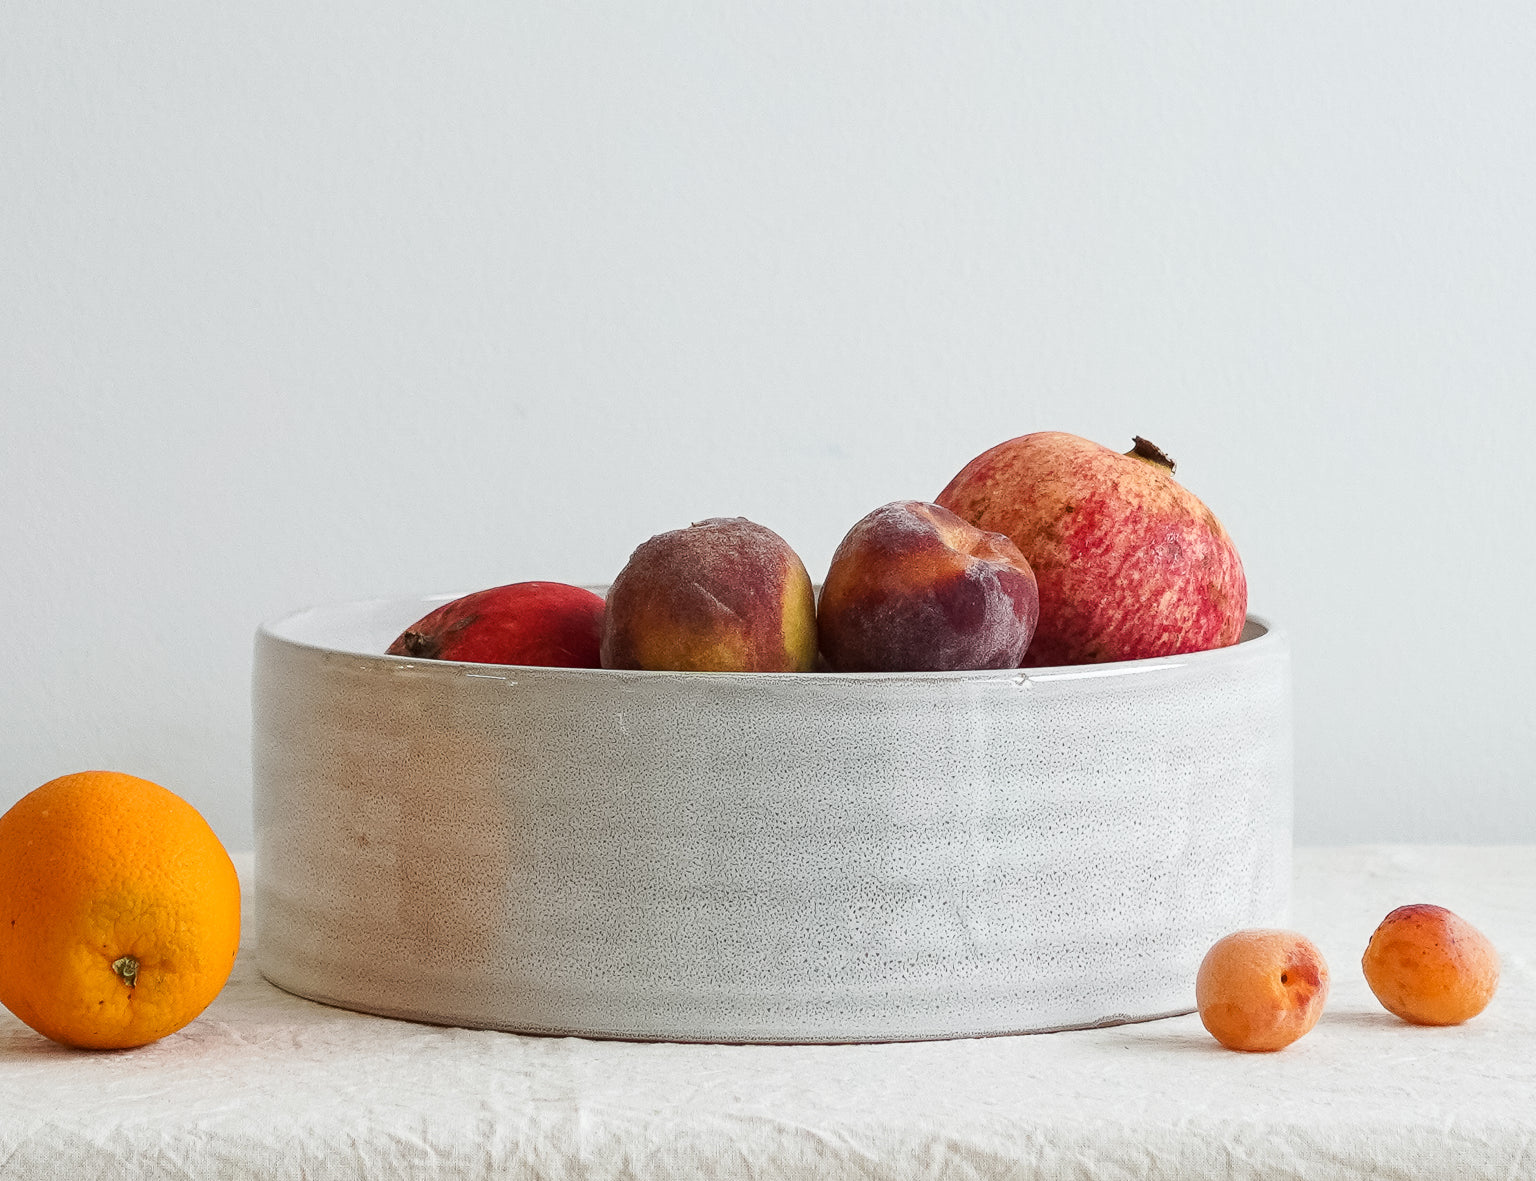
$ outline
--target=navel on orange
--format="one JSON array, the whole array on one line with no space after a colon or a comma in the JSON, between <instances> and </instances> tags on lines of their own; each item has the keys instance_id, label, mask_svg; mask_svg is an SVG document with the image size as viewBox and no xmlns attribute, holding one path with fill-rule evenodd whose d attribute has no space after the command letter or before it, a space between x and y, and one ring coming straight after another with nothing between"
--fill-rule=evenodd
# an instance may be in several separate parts
<instances>
[{"instance_id":1,"label":"navel on orange","mask_svg":"<svg viewBox=\"0 0 1536 1181\"><path fill-rule=\"evenodd\" d=\"M191 804L154 783L123 773L92 771L60 777L32 791L0 819L0 1001L23 1022L55 1041L77 1047L122 1048L143 1045L180 1029L204 1010L222 988L232 968L239 941L240 891L233 863L211 828Z\"/></svg>"}]
</instances>

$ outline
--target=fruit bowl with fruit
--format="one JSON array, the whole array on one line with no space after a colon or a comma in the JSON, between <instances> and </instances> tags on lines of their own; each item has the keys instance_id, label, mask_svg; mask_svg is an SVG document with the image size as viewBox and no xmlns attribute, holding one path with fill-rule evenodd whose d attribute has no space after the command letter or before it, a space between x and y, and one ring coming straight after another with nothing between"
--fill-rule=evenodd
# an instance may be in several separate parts
<instances>
[{"instance_id":1,"label":"fruit bowl with fruit","mask_svg":"<svg viewBox=\"0 0 1536 1181\"><path fill-rule=\"evenodd\" d=\"M803 566L777 534L739 518L717 518L646 541L598 598L557 583L516 584L471 596L383 600L312 608L257 632L254 707L258 957L264 974L287 990L354 1009L426 1021L538 1033L727 1042L833 1042L953 1037L1070 1028L1190 1012L1200 958L1221 934L1285 920L1290 867L1291 762L1288 651L1282 633L1246 612L1240 563L1214 516L1180 504L1162 456L1124 455L1117 501L1088 443L1080 497L1058 438L1042 463L970 464L935 502L901 501L868 514L837 549L818 600ZM1155 604L1141 629L1095 610L1063 608L1088 585L1096 597ZM1031 490L1055 527L994 524L987 507L1026 501Z\"/></svg>"}]
</instances>

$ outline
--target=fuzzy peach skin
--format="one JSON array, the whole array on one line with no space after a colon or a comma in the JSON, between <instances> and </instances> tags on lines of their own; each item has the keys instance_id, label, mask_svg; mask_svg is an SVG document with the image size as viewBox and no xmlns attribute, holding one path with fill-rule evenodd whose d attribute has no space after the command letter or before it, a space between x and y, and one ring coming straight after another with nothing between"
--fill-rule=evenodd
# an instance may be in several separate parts
<instances>
[{"instance_id":1,"label":"fuzzy peach skin","mask_svg":"<svg viewBox=\"0 0 1536 1181\"><path fill-rule=\"evenodd\" d=\"M390 646L385 654L417 658L503 664L598 668L604 600L586 589L562 583L527 581L475 592L443 604L406 629Z\"/></svg>"},{"instance_id":2,"label":"fuzzy peach skin","mask_svg":"<svg viewBox=\"0 0 1536 1181\"><path fill-rule=\"evenodd\" d=\"M802 561L780 536L766 528L740 517L709 519L653 537L639 546L609 588L601 648L603 668L690 671L811 672L816 662L815 604L811 583Z\"/></svg>"},{"instance_id":3,"label":"fuzzy peach skin","mask_svg":"<svg viewBox=\"0 0 1536 1181\"><path fill-rule=\"evenodd\" d=\"M1007 537L975 528L938 505L907 499L874 510L854 525L835 551L818 605L820 651L834 671L932 671L1018 667L1033 635L1039 609L1038 590L1028 563Z\"/></svg>"},{"instance_id":4,"label":"fuzzy peach skin","mask_svg":"<svg viewBox=\"0 0 1536 1181\"><path fill-rule=\"evenodd\" d=\"M1064 432L1038 432L1000 443L969 462L937 497L937 503L978 527L1010 536L1031 566L1039 584L1040 620L1024 664L1031 666L1087 663L1157 657L1230 645L1239 639L1247 609L1247 584L1237 549L1214 513L1173 478L1173 462L1143 439L1127 455Z\"/></svg>"},{"instance_id":5,"label":"fuzzy peach skin","mask_svg":"<svg viewBox=\"0 0 1536 1181\"><path fill-rule=\"evenodd\" d=\"M1320 952L1308 938L1291 930L1253 929L1236 932L1217 941L1205 955L1196 975L1196 1001L1202 1024L1221 1044L1232 1050L1263 1052L1280 1050L1313 1029L1323 1011L1329 988L1329 970Z\"/></svg>"},{"instance_id":6,"label":"fuzzy peach skin","mask_svg":"<svg viewBox=\"0 0 1536 1181\"><path fill-rule=\"evenodd\" d=\"M1406 1021L1424 1025L1457 1025L1482 1012L1496 992L1500 971L1500 958L1490 941L1472 925L1448 909L1430 904L1414 904L1400 907L1388 914L1374 933L1362 958L1362 970L1373 993L1387 1010Z\"/></svg>"}]
</instances>

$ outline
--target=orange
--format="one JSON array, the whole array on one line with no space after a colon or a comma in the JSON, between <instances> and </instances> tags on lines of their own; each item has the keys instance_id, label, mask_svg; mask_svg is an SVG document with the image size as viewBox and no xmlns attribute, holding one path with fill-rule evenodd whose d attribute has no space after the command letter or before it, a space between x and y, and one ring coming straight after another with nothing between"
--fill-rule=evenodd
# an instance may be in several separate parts
<instances>
[{"instance_id":1,"label":"orange","mask_svg":"<svg viewBox=\"0 0 1536 1181\"><path fill-rule=\"evenodd\" d=\"M54 1041L83 1048L123 1048L143 1045L178 1030L199 1015L220 991L232 968L239 941L240 893L234 865L202 815L177 795L147 780L116 772L89 771L53 779L21 799L0 820L0 1001L22 1021Z\"/></svg>"}]
</instances>

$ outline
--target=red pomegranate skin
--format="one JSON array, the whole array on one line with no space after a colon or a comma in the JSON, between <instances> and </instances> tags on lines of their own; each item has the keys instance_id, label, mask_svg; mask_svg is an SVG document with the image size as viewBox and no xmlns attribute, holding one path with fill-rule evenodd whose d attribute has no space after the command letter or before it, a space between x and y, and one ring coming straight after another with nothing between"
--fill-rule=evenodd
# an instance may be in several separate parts
<instances>
[{"instance_id":1,"label":"red pomegranate skin","mask_svg":"<svg viewBox=\"0 0 1536 1181\"><path fill-rule=\"evenodd\" d=\"M588 590L563 583L528 581L482 590L445 603L406 629L387 649L388 655L481 663L590 668L597 668L605 600Z\"/></svg>"},{"instance_id":2,"label":"red pomegranate skin","mask_svg":"<svg viewBox=\"0 0 1536 1181\"><path fill-rule=\"evenodd\" d=\"M1002 442L969 462L937 497L937 503L980 528L1010 536L1033 568L1039 586L1040 618L1023 664L1035 667L1153 658L1225 646L1238 641L1247 612L1247 584L1237 548L1213 512L1173 478L1171 462L1139 441L1137 447L1160 458L1122 453L1065 432L1037 432Z\"/></svg>"}]
</instances>

